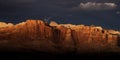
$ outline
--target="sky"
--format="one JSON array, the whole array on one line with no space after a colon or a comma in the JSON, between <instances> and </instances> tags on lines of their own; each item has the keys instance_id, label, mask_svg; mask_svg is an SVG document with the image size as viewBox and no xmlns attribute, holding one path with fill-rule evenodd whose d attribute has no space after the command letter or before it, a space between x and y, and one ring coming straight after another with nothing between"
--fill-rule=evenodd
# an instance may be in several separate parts
<instances>
[{"instance_id":1,"label":"sky","mask_svg":"<svg viewBox=\"0 0 120 60\"><path fill-rule=\"evenodd\" d=\"M91 25L102 26L103 28L110 29L120 30L120 0L0 0L0 21L16 23L18 23L27 19L49 19L49 21L53 20L59 23L65 23L80 24Z\"/></svg>"}]
</instances>

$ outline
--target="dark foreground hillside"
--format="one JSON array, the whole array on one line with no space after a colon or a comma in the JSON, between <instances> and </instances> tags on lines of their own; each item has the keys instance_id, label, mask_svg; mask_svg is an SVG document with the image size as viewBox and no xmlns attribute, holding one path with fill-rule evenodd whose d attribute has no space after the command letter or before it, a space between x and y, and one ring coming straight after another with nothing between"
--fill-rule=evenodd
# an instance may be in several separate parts
<instances>
[{"instance_id":1,"label":"dark foreground hillside","mask_svg":"<svg viewBox=\"0 0 120 60\"><path fill-rule=\"evenodd\" d=\"M12 59L17 60L81 60L90 59L88 60L93 59L97 60L102 59L120 59L120 53L90 53L80 54L72 53L58 54L54 54L39 52L34 52L30 53L24 52L4 52L0 53L1 58L0 56L1 60L2 58L4 59L8 59L12 60L10 59L14 60Z\"/></svg>"}]
</instances>

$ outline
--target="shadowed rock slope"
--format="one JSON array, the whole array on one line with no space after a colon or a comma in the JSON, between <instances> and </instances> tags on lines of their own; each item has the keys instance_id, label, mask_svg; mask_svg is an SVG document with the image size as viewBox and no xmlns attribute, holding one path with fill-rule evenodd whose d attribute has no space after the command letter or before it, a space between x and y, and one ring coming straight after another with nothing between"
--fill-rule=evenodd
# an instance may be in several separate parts
<instances>
[{"instance_id":1,"label":"shadowed rock slope","mask_svg":"<svg viewBox=\"0 0 120 60\"><path fill-rule=\"evenodd\" d=\"M96 52L120 52L120 33L119 31L109 30L102 29L101 27L97 26L89 26L81 25L63 24L57 24L57 23L53 21L49 24L46 23L41 20L28 20L25 22L23 22L15 25L11 23L7 23L1 22L0 25L0 50L3 51L37 51L53 53L59 53L74 52L79 53Z\"/></svg>"}]
</instances>

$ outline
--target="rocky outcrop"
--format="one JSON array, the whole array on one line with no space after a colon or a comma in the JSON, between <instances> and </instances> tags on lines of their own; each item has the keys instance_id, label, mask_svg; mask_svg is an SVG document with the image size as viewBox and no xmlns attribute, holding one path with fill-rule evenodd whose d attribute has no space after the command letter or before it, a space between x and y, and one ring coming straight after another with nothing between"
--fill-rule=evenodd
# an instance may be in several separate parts
<instances>
[{"instance_id":1,"label":"rocky outcrop","mask_svg":"<svg viewBox=\"0 0 120 60\"><path fill-rule=\"evenodd\" d=\"M120 32L118 31L110 30L106 30L101 27L93 26L78 25L66 24L57 24L56 22L52 22L49 24L45 23L41 20L26 20L28 21L24 22L14 25L15 24L0 23L0 50L4 50L21 51L39 51L46 52L59 53L72 52L76 52L80 53L85 52L120 52L120 42L119 44L120 38Z\"/></svg>"}]
</instances>

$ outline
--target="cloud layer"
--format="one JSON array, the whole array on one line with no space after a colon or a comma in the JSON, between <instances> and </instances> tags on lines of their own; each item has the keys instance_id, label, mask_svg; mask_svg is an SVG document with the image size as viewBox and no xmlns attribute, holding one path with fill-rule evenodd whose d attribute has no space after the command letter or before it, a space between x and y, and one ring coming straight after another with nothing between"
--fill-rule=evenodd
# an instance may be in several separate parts
<instances>
[{"instance_id":1,"label":"cloud layer","mask_svg":"<svg viewBox=\"0 0 120 60\"><path fill-rule=\"evenodd\" d=\"M117 6L117 4L113 3L100 3L92 2L88 2L86 3L81 3L76 7L72 8L75 10L81 10L79 9L86 10L104 10L115 9Z\"/></svg>"}]
</instances>

